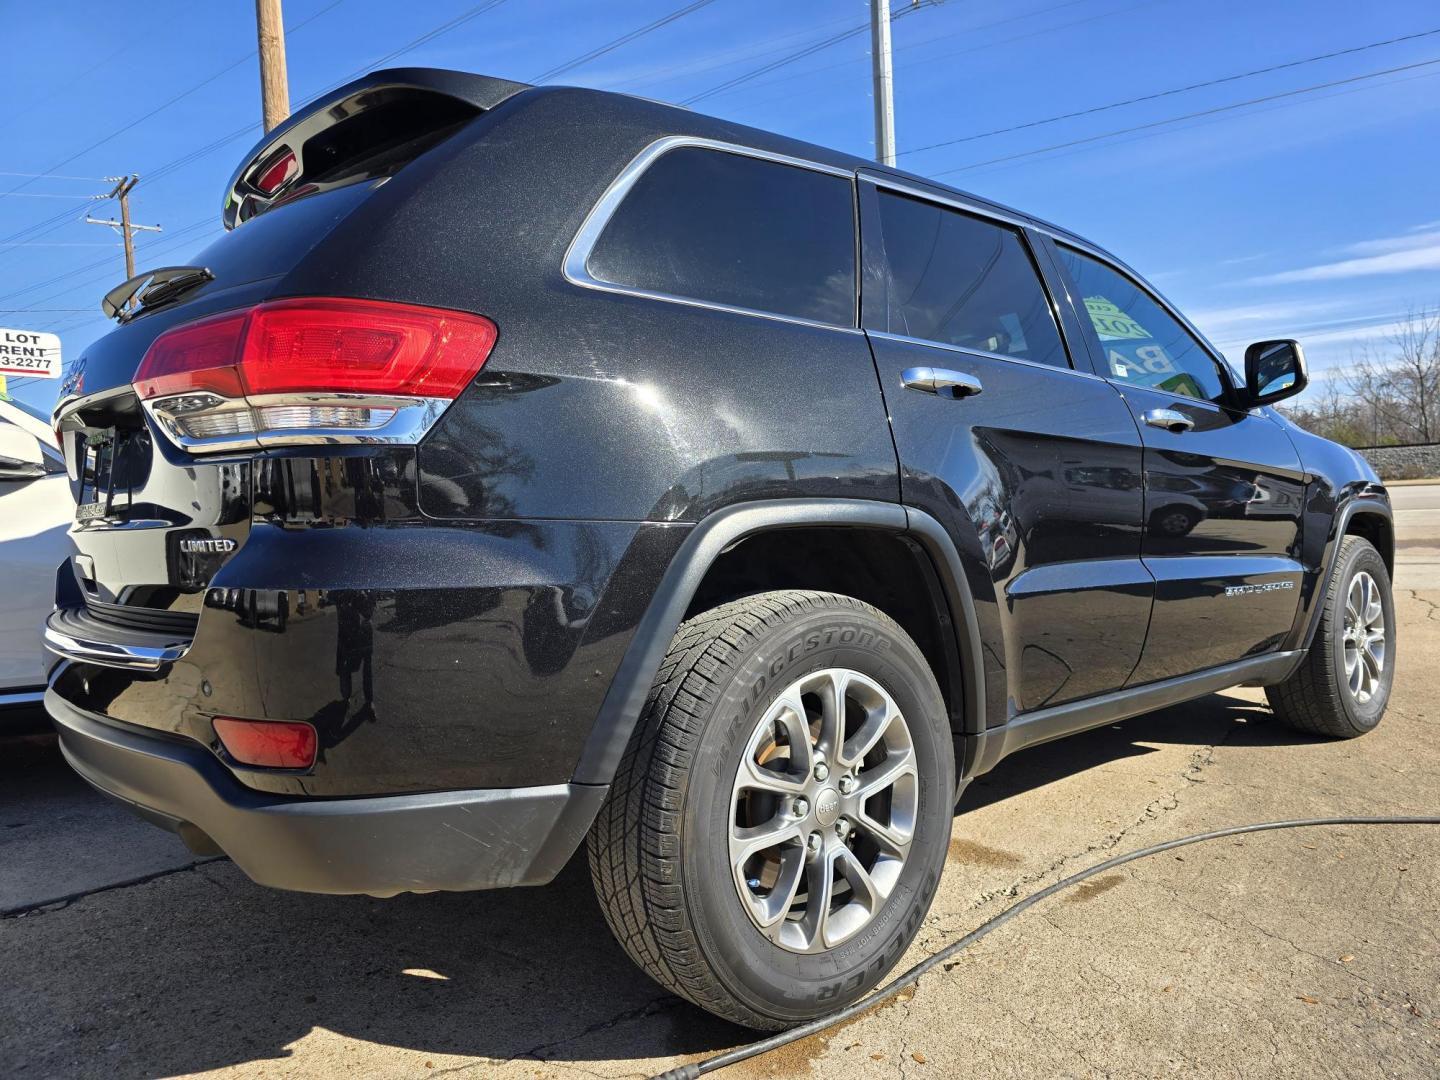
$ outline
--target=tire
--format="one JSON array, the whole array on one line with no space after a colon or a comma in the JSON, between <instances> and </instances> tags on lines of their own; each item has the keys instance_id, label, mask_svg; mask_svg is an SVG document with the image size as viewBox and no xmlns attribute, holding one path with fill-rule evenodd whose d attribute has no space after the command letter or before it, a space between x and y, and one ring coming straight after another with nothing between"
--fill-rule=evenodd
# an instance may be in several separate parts
<instances>
[{"instance_id":1,"label":"tire","mask_svg":"<svg viewBox=\"0 0 1440 1080\"><path fill-rule=\"evenodd\" d=\"M848 596L799 590L762 593L697 615L679 627L586 845L594 885L610 928L634 961L664 988L723 1018L757 1030L779 1030L840 1008L871 990L903 955L929 908L945 861L954 801L954 758L946 707L923 653L896 623L876 609ZM770 829L794 820L795 837L747 858L748 841L731 836L742 814L751 828ZM911 825L909 845L899 866L862 822L882 819L880 831L898 837ZM788 795L772 796L770 785L818 783L803 815ZM824 740L830 712L823 703L845 700L840 739ZM785 908L786 880L795 881L790 909L765 930L758 909ZM863 794L888 775L899 776L876 797ZM810 902L811 881L819 897L830 880L830 903ZM860 749L883 726L883 733L868 754ZM837 775L811 767L828 757Z\"/></svg>"},{"instance_id":2,"label":"tire","mask_svg":"<svg viewBox=\"0 0 1440 1080\"><path fill-rule=\"evenodd\" d=\"M1335 738L1354 738L1372 731L1382 719L1393 683L1395 664L1395 616L1390 580L1384 562L1374 547L1362 537L1351 535L1343 538L1326 589L1320 621L1304 662L1285 682L1267 688L1267 699L1278 718L1291 727L1307 733ZM1353 592L1363 593L1366 579L1373 584L1378 609L1365 621L1370 644L1352 649L1347 644L1355 619L1349 602ZM1375 657L1375 629L1382 631L1378 646L1380 668L1377 673L1360 655L1362 647ZM1355 672L1346 659L1360 666L1360 690L1355 689Z\"/></svg>"}]
</instances>

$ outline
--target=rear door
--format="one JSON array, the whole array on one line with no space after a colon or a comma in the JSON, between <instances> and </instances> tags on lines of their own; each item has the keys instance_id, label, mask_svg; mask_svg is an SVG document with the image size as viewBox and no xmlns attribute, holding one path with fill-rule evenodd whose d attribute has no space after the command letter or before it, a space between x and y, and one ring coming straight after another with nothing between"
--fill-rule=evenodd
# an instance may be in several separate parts
<instances>
[{"instance_id":1,"label":"rear door","mask_svg":"<svg viewBox=\"0 0 1440 1080\"><path fill-rule=\"evenodd\" d=\"M1043 285L1024 225L926 188L862 173L863 320L874 353L900 459L902 500L939 520L966 558L978 604L991 700L987 703L988 721L1120 688L1139 659L1150 611L1152 582L1140 559L1142 499L1140 439L1124 401L1109 383L1071 365L1057 309Z\"/></svg>"},{"instance_id":2,"label":"rear door","mask_svg":"<svg viewBox=\"0 0 1440 1080\"><path fill-rule=\"evenodd\" d=\"M1097 369L1119 390L1138 423L1145 448L1145 563L1157 581L1155 607L1143 657L1129 682L1134 685L1181 675L1275 650L1294 622L1303 570L1298 560L1304 473L1294 447L1281 428L1262 412L1235 408L1229 370L1182 320L1129 272L1094 253L1058 242L1053 249L1080 309Z\"/></svg>"}]
</instances>

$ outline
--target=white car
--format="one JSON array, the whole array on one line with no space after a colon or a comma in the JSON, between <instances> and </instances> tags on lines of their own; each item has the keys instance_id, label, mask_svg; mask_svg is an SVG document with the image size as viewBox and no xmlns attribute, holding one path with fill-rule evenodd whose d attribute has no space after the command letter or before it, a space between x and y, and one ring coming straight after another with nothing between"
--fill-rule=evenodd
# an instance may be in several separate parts
<instances>
[{"instance_id":1,"label":"white car","mask_svg":"<svg viewBox=\"0 0 1440 1080\"><path fill-rule=\"evenodd\" d=\"M74 505L63 460L48 422L16 402L0 400L0 733L49 729L42 703L48 663L41 639L42 624L54 606L56 570L74 551L67 531L74 516Z\"/></svg>"}]
</instances>

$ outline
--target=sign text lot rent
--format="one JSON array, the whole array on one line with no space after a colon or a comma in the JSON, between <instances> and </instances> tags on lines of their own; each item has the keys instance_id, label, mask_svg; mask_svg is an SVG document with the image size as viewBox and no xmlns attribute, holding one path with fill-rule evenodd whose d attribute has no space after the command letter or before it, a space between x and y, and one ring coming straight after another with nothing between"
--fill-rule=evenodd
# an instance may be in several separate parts
<instances>
[{"instance_id":1,"label":"sign text lot rent","mask_svg":"<svg viewBox=\"0 0 1440 1080\"><path fill-rule=\"evenodd\" d=\"M0 375L26 376L45 379L58 379L61 373L61 343L57 334L0 328Z\"/></svg>"}]
</instances>

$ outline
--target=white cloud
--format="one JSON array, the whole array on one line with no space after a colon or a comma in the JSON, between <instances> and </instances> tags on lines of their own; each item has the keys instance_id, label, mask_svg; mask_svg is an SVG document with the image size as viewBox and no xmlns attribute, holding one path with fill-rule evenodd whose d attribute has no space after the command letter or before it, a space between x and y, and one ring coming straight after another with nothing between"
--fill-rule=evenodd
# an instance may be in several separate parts
<instances>
[{"instance_id":1,"label":"white cloud","mask_svg":"<svg viewBox=\"0 0 1440 1080\"><path fill-rule=\"evenodd\" d=\"M1346 279L1358 277L1435 270L1440 270L1440 241L1427 246L1337 261L1248 279L1247 284L1281 284Z\"/></svg>"},{"instance_id":2,"label":"white cloud","mask_svg":"<svg viewBox=\"0 0 1440 1080\"><path fill-rule=\"evenodd\" d=\"M1440 244L1440 227L1435 223L1428 223L1422 226L1414 226L1407 230L1405 234L1362 241L1348 245L1344 250L1353 255L1372 255L1413 250L1430 247Z\"/></svg>"},{"instance_id":3,"label":"white cloud","mask_svg":"<svg viewBox=\"0 0 1440 1080\"><path fill-rule=\"evenodd\" d=\"M1244 284L1279 284L1347 279L1357 277L1440 269L1440 222L1427 222L1407 228L1404 233L1359 241L1344 246L1339 251L1352 257L1247 279Z\"/></svg>"},{"instance_id":4,"label":"white cloud","mask_svg":"<svg viewBox=\"0 0 1440 1080\"><path fill-rule=\"evenodd\" d=\"M1280 302L1244 305L1189 313L1192 322L1212 340L1243 344L1254 339L1292 333L1301 320L1313 320L1317 314L1334 312L1336 305L1313 301L1301 302Z\"/></svg>"}]
</instances>

